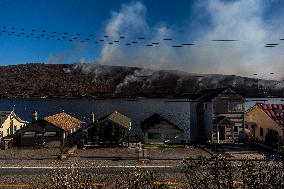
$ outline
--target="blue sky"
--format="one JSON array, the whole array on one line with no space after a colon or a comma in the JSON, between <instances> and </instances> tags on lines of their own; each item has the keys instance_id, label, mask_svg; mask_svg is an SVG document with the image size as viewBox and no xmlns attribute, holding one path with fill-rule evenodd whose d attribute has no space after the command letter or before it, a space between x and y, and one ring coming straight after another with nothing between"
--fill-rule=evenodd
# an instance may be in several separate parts
<instances>
[{"instance_id":1,"label":"blue sky","mask_svg":"<svg viewBox=\"0 0 284 189\"><path fill-rule=\"evenodd\" d=\"M60 63L90 62L96 64L123 65L159 69L176 69L189 72L233 74L251 76L256 72L261 77L268 77L267 72L276 72L275 77L282 78L283 74L278 71L284 68L283 62L284 58L280 38L284 38L284 28L283 24L284 12L284 1L278 0L174 0L143 0L139 1L113 0L24 0L0 0L0 32L5 31L0 34L0 65L11 65L31 62ZM213 42L214 39L236 39L241 41L227 43ZM171 46L183 44L181 43L193 43L197 45L191 47L175 48ZM267 43L280 43L277 47L268 49L263 47ZM149 47L145 46L156 41L160 44ZM163 41L163 38L171 38L173 41ZM116 44L107 44L116 40L120 41ZM138 37L146 38L139 42ZM68 41L75 37L80 39ZM25 33L17 37L18 33ZM126 47L127 43L132 44ZM76 36L77 32L81 36ZM103 37L108 34L108 38ZM99 42L103 38L104 42ZM94 41L99 41L96 45Z\"/></svg>"},{"instance_id":2,"label":"blue sky","mask_svg":"<svg viewBox=\"0 0 284 189\"><path fill-rule=\"evenodd\" d=\"M30 31L33 29L37 31L45 30L49 33L55 32L60 33L69 32L71 37L78 33L86 36L90 34L102 35L106 22L110 19L112 11L118 11L123 4L127 4L134 1L102 0L68 0L64 1L52 0L0 0L0 22L2 27L15 27L17 32L25 29L24 33L28 35L32 33L39 33ZM76 47L78 43L71 43L67 40L63 41L41 39L12 36L2 35L0 38L1 47L0 48L1 65L17 64L29 62L47 62L48 58L56 54L65 53L67 54L62 63L72 63L81 59L92 61L96 59L100 50L101 45L84 45L84 48ZM178 25L182 24L183 20L188 17L188 11L191 5L190 1L180 1L182 6L170 0L150 0L142 2L147 8L147 20L151 26L161 22L171 23L171 25ZM74 55L69 53L74 47L82 50ZM12 31L7 29L6 33Z\"/></svg>"}]
</instances>

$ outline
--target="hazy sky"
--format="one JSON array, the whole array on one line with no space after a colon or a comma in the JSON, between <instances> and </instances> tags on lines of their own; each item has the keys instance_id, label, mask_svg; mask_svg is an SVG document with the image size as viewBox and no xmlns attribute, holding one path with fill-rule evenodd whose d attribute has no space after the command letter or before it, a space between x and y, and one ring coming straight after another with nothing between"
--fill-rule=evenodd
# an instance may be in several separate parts
<instances>
[{"instance_id":1,"label":"hazy sky","mask_svg":"<svg viewBox=\"0 0 284 189\"><path fill-rule=\"evenodd\" d=\"M59 63L89 62L100 64L135 66L158 69L175 69L198 73L212 73L233 74L252 77L254 73L263 78L283 78L284 62L284 41L280 40L284 35L284 1L280 0L207 0L143 0L139 1L113 0L68 0L64 1L54 0L0 0L0 65L20 64L30 62ZM184 43L194 43L194 46L173 47ZM211 41L220 39L233 39L239 41L227 41L223 42ZM269 43L278 43L277 47L263 47ZM164 41L168 37L172 41ZM137 39L141 36L145 39Z\"/></svg>"}]
</instances>

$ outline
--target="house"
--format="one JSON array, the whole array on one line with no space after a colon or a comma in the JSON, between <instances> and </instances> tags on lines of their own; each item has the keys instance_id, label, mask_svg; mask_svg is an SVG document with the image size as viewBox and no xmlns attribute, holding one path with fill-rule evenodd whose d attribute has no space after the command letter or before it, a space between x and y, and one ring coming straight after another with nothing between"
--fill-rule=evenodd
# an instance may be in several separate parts
<instances>
[{"instance_id":1,"label":"house","mask_svg":"<svg viewBox=\"0 0 284 189\"><path fill-rule=\"evenodd\" d=\"M277 132L279 136L283 138L284 132L284 104L272 104L258 103L252 107L248 110L246 111L245 116L246 128L249 129L250 133L251 136L259 140L263 140L264 142L266 134L269 130L273 130Z\"/></svg>"},{"instance_id":2,"label":"house","mask_svg":"<svg viewBox=\"0 0 284 189\"><path fill-rule=\"evenodd\" d=\"M184 137L184 131L160 115L155 113L140 123L142 131L143 131L144 135L144 143L180 143L180 144L185 142Z\"/></svg>"},{"instance_id":3,"label":"house","mask_svg":"<svg viewBox=\"0 0 284 189\"><path fill-rule=\"evenodd\" d=\"M64 146L64 142L66 137L72 133L76 131L82 127L83 122L78 119L75 118L64 112L49 116L43 118L37 119L37 112L33 112L33 121L26 126L16 132L16 136L18 140L18 143L22 146L34 146L38 144L45 144L52 141L60 141L60 147Z\"/></svg>"},{"instance_id":4,"label":"house","mask_svg":"<svg viewBox=\"0 0 284 189\"><path fill-rule=\"evenodd\" d=\"M19 117L16 115L14 111L0 111L0 139L7 136L14 134L17 130L23 127L27 124L27 122L23 120Z\"/></svg>"},{"instance_id":5,"label":"house","mask_svg":"<svg viewBox=\"0 0 284 189\"><path fill-rule=\"evenodd\" d=\"M217 88L215 89L208 89L200 92L200 94L195 98L194 98L190 104L190 137L192 142L199 143L205 142L222 143L231 143L240 140L244 137L244 106L245 100L238 94L229 88Z\"/></svg>"},{"instance_id":6,"label":"house","mask_svg":"<svg viewBox=\"0 0 284 189\"><path fill-rule=\"evenodd\" d=\"M88 133L88 141L92 143L116 144L122 144L122 143L127 141L128 133L131 128L132 124L132 123L131 119L124 115L116 111L113 112L109 114L108 114L97 120L96 120L91 116L90 118L91 122L91 126L87 129Z\"/></svg>"}]
</instances>

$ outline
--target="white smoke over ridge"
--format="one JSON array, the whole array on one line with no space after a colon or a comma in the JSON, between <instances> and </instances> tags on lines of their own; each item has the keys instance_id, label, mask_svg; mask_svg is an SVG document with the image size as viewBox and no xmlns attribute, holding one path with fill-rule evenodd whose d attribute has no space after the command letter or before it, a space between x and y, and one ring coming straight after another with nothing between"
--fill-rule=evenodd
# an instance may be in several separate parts
<instances>
[{"instance_id":1,"label":"white smoke over ridge","mask_svg":"<svg viewBox=\"0 0 284 189\"><path fill-rule=\"evenodd\" d=\"M146 87L146 81L145 83L141 80L143 80L149 76L152 76L153 72L153 70L143 69L138 69L140 70L135 70L133 74L130 74L126 76L125 77L123 82L116 86L116 90L115 93L120 93L124 86L125 87L129 85L129 83L137 81L142 82L143 82L144 85L141 87L144 88Z\"/></svg>"},{"instance_id":2,"label":"white smoke over ridge","mask_svg":"<svg viewBox=\"0 0 284 189\"><path fill-rule=\"evenodd\" d=\"M262 17L264 6L263 0L244 0L224 2L220 0L214 1L198 1L197 6L203 7L211 18L211 26L206 28L206 30L202 27L191 27L191 23L187 23L181 28L187 28L181 33L177 33L172 29L164 24L150 27L146 20L147 10L144 4L140 2L135 2L124 6L117 12L113 12L111 18L107 23L105 29L105 33L109 36L111 40L120 40L119 44L106 45L102 48L100 58L95 62L100 64L136 66L153 69L174 69L203 74L207 73L214 74L233 74L252 77L255 72L260 77L268 79L278 78L284 76L279 73L283 68L282 60L284 55L280 53L283 47L271 48L264 48L264 44L273 42L281 37L282 26L278 24L278 28L272 26L268 28ZM194 42L197 45L183 48L173 48L172 45L180 45L182 41L186 43ZM213 39L236 39L241 41L233 42L214 42ZM145 45L154 42L160 43L149 48ZM190 33L202 33L202 35L196 35L192 40ZM143 43L136 38L145 37L146 43ZM163 38L173 38L173 41L162 41ZM178 40L174 36L184 36ZM138 41L137 45L131 44L134 41ZM279 74L269 75L270 72L278 73ZM120 36L125 36L125 39L120 39ZM126 46L125 43L129 43L132 45Z\"/></svg>"}]
</instances>

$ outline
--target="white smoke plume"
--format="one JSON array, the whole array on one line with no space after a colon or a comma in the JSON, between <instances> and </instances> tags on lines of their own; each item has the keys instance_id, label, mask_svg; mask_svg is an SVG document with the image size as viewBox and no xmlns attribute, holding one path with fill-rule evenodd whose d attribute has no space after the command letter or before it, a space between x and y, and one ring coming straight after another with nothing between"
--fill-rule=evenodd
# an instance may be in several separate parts
<instances>
[{"instance_id":1,"label":"white smoke plume","mask_svg":"<svg viewBox=\"0 0 284 189\"><path fill-rule=\"evenodd\" d=\"M280 45L274 48L264 48L265 43L280 43L279 39L284 27L280 24L281 18L270 23L268 28L267 21L262 18L266 7L265 0L250 0L228 1L217 0L211 1L198 1L194 5L201 12L196 12L196 20L188 19L189 21L180 26L183 30L179 33L169 25L161 24L152 27L148 25L146 17L148 8L141 2L136 2L125 5L117 12L113 12L105 27L105 34L108 35L110 40L119 40L119 43L110 45L103 46L100 56L95 62L101 64L131 66L138 66L143 68L158 69L174 69L181 70L193 73L208 74L224 74L228 75L233 74L242 76L253 77L254 72L258 74L257 77L265 79L278 79L283 76L282 72L284 65L282 61L284 58L283 49ZM198 23L199 16L206 13L211 22L206 26ZM172 45L179 45L182 43L193 43L197 45L175 49ZM216 39L234 39L240 41L230 42L223 42L211 41ZM150 44L157 41L160 44L149 47L145 44ZM163 41L164 38L172 38L172 41ZM138 40L137 37L144 37L146 40ZM132 44L132 42L137 40L138 44ZM132 45L126 47L126 42ZM122 40L120 36L126 36ZM276 74L270 75L271 71Z\"/></svg>"}]
</instances>

